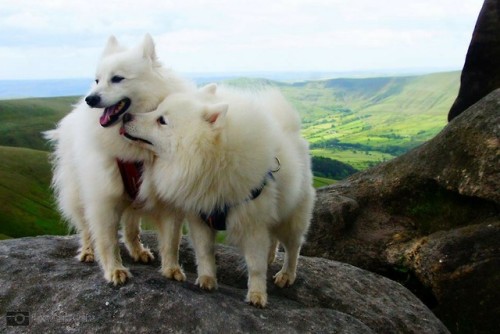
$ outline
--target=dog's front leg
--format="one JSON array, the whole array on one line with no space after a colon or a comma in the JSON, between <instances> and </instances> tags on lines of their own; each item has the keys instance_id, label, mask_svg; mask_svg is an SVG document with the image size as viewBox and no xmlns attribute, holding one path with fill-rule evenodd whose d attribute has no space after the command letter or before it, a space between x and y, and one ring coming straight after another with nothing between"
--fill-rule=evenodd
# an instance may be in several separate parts
<instances>
[{"instance_id":1,"label":"dog's front leg","mask_svg":"<svg viewBox=\"0 0 500 334\"><path fill-rule=\"evenodd\" d=\"M95 247L95 251L99 262L104 272L104 276L107 281L116 285L125 283L132 275L128 269L123 266L119 248L118 237L118 233L119 221L121 212L116 209L116 204L103 201L95 201L88 207L87 214L87 218L89 222Z\"/></svg>"},{"instance_id":2,"label":"dog's front leg","mask_svg":"<svg viewBox=\"0 0 500 334\"><path fill-rule=\"evenodd\" d=\"M193 246L195 250L198 276L196 283L202 289L210 291L211 290L217 289L215 254L215 236L216 232L206 224L198 217L193 215L188 220L189 233Z\"/></svg>"},{"instance_id":3,"label":"dog's front leg","mask_svg":"<svg viewBox=\"0 0 500 334\"><path fill-rule=\"evenodd\" d=\"M158 230L159 249L162 263L161 268L161 273L168 278L178 281L185 281L186 277L179 263L179 247L182 235L182 226L184 219L184 214L172 211L168 214L163 215L160 217L156 217L156 222Z\"/></svg>"}]
</instances>

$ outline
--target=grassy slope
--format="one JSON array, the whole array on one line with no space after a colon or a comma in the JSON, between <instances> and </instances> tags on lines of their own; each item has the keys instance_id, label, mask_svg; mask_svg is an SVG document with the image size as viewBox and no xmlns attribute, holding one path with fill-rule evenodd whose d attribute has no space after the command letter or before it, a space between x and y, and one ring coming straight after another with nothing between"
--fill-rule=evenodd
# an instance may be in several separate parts
<instances>
[{"instance_id":1,"label":"grassy slope","mask_svg":"<svg viewBox=\"0 0 500 334\"><path fill-rule=\"evenodd\" d=\"M303 134L312 144L316 144L312 154L333 158L350 164L359 169L363 169L376 162L384 161L393 158L396 154L387 148L393 145L401 150L406 150L427 141L440 131L446 123L446 116L458 92L460 72L447 72L420 76L408 77L358 79L338 79L280 86L284 93L292 102L301 114L303 121ZM344 144L363 145L360 149L340 147L331 147L326 144L332 140L337 140Z\"/></svg>"},{"instance_id":2,"label":"grassy slope","mask_svg":"<svg viewBox=\"0 0 500 334\"><path fill-rule=\"evenodd\" d=\"M431 138L445 125L447 113L457 93L459 82L459 71L414 77L359 79L340 79L292 84L285 84L255 79L231 80L234 85L249 87L268 85L277 85L297 108L303 119L303 133L310 142L317 145L312 154L333 158L350 164L359 169L363 169L377 162L390 159L395 155L383 151L385 146L391 145L407 149ZM0 100L0 239L19 236L42 234L66 234L66 229L54 209L51 192L48 187L51 174L47 156L48 146L39 132L54 128L56 122L64 116L78 100L77 96L60 98L44 98L13 100ZM341 147L328 147L327 142L335 139L344 144L362 145L362 149ZM331 184L332 180L315 178L315 187ZM36 150L10 148L1 146L28 147Z\"/></svg>"},{"instance_id":3,"label":"grassy slope","mask_svg":"<svg viewBox=\"0 0 500 334\"><path fill-rule=\"evenodd\" d=\"M66 234L67 230L55 208L51 191L49 187L51 175L47 152L50 148L45 139L41 136L41 132L54 128L56 123L71 109L73 104L78 101L79 97L63 97L59 98L41 98L6 100L0 100L0 240L5 238L47 234Z\"/></svg>"},{"instance_id":4,"label":"grassy slope","mask_svg":"<svg viewBox=\"0 0 500 334\"><path fill-rule=\"evenodd\" d=\"M335 180L330 179L326 178L318 177L314 177L313 182L313 186L316 188L322 187L335 183Z\"/></svg>"},{"instance_id":5,"label":"grassy slope","mask_svg":"<svg viewBox=\"0 0 500 334\"><path fill-rule=\"evenodd\" d=\"M47 151L49 148L46 142L41 135L42 131L53 129L55 125L65 114L71 110L73 104L78 101L78 97L62 97L60 98L41 98L10 100L0 100L0 146L5 146L24 147Z\"/></svg>"},{"instance_id":6,"label":"grassy slope","mask_svg":"<svg viewBox=\"0 0 500 334\"><path fill-rule=\"evenodd\" d=\"M55 209L52 195L49 187L51 174L48 159L48 153L24 148L0 147L0 238L47 234L66 234L66 228Z\"/></svg>"},{"instance_id":7,"label":"grassy slope","mask_svg":"<svg viewBox=\"0 0 500 334\"><path fill-rule=\"evenodd\" d=\"M456 95L459 85L459 72L448 72L421 76L359 79L338 79L291 84L286 84L260 79L241 79L229 80L230 84L246 87L269 85L279 86L292 103L296 106L303 119L303 135L314 145L312 154L333 158L350 164L359 169L363 169L375 163L393 158L398 153L387 149L388 146L396 147L400 152L418 145L434 136L446 123L446 115ZM70 109L72 104L79 100L75 97L59 98L11 100L0 101L0 145L6 146L27 147L42 150L50 149L39 132L55 127L55 123ZM343 144L362 145L358 148L346 147L334 147L327 145L330 140L337 140Z\"/></svg>"}]
</instances>

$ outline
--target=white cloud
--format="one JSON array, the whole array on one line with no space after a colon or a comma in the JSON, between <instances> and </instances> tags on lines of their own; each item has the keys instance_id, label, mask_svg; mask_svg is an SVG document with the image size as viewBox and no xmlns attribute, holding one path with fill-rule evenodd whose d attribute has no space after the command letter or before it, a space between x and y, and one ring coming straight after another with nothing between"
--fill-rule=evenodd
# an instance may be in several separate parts
<instances>
[{"instance_id":1,"label":"white cloud","mask_svg":"<svg viewBox=\"0 0 500 334\"><path fill-rule=\"evenodd\" d=\"M349 70L373 66L390 67L461 66L483 0L423 0L402 3L398 0L274 0L248 0L243 1L191 0L176 1L136 0L107 1L97 0L74 1L54 0L41 1L29 0L12 1L0 0L0 59L7 70L0 71L0 78L59 76L92 76L95 63L108 36L114 34L125 44L137 44L147 31L155 37L160 57L167 64L180 71L287 70Z\"/></svg>"}]
</instances>

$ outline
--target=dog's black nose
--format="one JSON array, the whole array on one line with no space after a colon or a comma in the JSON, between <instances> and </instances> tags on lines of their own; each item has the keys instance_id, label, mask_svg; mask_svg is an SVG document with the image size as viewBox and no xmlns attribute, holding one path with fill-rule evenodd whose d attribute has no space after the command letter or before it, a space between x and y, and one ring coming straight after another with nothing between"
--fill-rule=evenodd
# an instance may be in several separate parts
<instances>
[{"instance_id":1,"label":"dog's black nose","mask_svg":"<svg viewBox=\"0 0 500 334\"><path fill-rule=\"evenodd\" d=\"M125 113L125 114L122 119L123 121L123 123L127 123L133 120L133 116L129 113Z\"/></svg>"},{"instance_id":2,"label":"dog's black nose","mask_svg":"<svg viewBox=\"0 0 500 334\"><path fill-rule=\"evenodd\" d=\"M85 98L86 103L91 107L95 107L100 103L101 99L99 95L90 95Z\"/></svg>"}]
</instances>

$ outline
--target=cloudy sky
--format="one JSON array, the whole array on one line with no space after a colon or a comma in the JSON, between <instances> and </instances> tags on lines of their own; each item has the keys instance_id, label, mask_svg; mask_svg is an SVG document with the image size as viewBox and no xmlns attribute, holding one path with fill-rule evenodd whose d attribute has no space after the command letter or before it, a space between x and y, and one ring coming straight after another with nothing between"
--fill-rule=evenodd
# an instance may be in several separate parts
<instances>
[{"instance_id":1,"label":"cloudy sky","mask_svg":"<svg viewBox=\"0 0 500 334\"><path fill-rule=\"evenodd\" d=\"M118 1L96 0L0 0L0 79L32 79L93 77L97 60L109 35L114 34L122 44L133 45L140 42L144 34L149 32L155 40L159 57L164 64L180 72L321 71L347 72L352 71L410 69L461 69L470 40L483 0L424 0L412 1L390 0L253 0L246 1L186 0L122 0Z\"/></svg>"}]
</instances>

